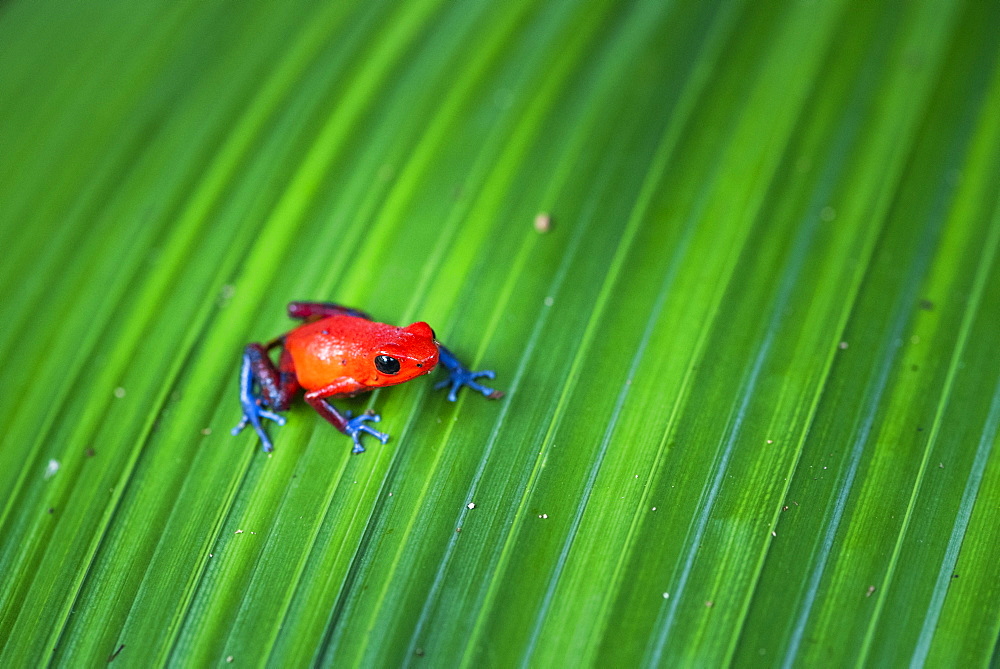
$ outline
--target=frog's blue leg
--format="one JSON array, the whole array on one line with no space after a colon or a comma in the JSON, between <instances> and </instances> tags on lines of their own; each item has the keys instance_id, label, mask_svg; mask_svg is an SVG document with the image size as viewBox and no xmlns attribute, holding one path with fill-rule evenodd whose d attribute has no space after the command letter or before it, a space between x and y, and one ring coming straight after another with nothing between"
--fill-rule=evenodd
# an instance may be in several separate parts
<instances>
[{"instance_id":1,"label":"frog's blue leg","mask_svg":"<svg viewBox=\"0 0 1000 669\"><path fill-rule=\"evenodd\" d=\"M323 389L306 393L305 399L320 415L340 431L352 438L353 444L352 453L357 454L365 451L360 439L362 432L368 433L378 439L382 444L386 444L389 439L389 435L376 430L364 422L379 422L382 417L372 412L366 412L352 418L350 411L342 414L326 401L324 394L327 390ZM330 389L333 394L339 394Z\"/></svg>"},{"instance_id":2,"label":"frog's blue leg","mask_svg":"<svg viewBox=\"0 0 1000 669\"><path fill-rule=\"evenodd\" d=\"M365 412L353 418L351 411L345 411L345 417L349 419L346 423L344 432L352 438L354 445L351 452L355 454L366 451L360 442L360 432L365 432L375 437L384 445L389 439L389 435L376 430L370 426L364 424L364 421L379 422L381 419L380 415L370 412Z\"/></svg>"},{"instance_id":3,"label":"frog's blue leg","mask_svg":"<svg viewBox=\"0 0 1000 669\"><path fill-rule=\"evenodd\" d=\"M262 442L264 452L272 452L273 445L263 427L261 419L265 418L273 421L279 425L285 425L285 418L265 408L268 406L280 410L287 408L295 385L293 372L285 369L285 356L283 355L281 371L275 369L268 356L265 348L259 344L250 344L245 348L240 373L240 402L243 412L242 418L237 426L232 429L231 433L236 436L250 423ZM255 385L261 389L263 396L255 394Z\"/></svg>"},{"instance_id":4,"label":"frog's blue leg","mask_svg":"<svg viewBox=\"0 0 1000 669\"><path fill-rule=\"evenodd\" d=\"M501 391L495 390L477 383L475 379L482 377L491 379L495 378L495 372L489 370L473 372L469 370L444 346L438 343L439 355L439 360L447 369L449 373L449 378L435 385L435 389L440 389L451 386L448 396L449 401L456 401L458 391L463 385L483 394L490 399L498 399L504 395Z\"/></svg>"}]
</instances>

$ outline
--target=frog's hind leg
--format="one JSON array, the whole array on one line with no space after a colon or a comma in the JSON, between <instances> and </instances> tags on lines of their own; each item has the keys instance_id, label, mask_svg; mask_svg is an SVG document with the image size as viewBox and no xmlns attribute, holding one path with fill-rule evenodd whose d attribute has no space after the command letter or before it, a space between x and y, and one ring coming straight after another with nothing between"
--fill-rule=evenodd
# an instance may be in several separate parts
<instances>
[{"instance_id":1,"label":"frog's hind leg","mask_svg":"<svg viewBox=\"0 0 1000 669\"><path fill-rule=\"evenodd\" d=\"M245 347L240 376L240 402L244 413L240 422L232 431L235 436L249 423L260 437L265 452L273 451L273 446L260 420L266 418L282 426L285 421L283 417L265 407L279 411L286 411L294 395L299 389L291 356L286 349L282 349L277 369L266 352L281 342L277 340L265 346L254 342ZM255 385L260 391L260 395L255 394Z\"/></svg>"},{"instance_id":2,"label":"frog's hind leg","mask_svg":"<svg viewBox=\"0 0 1000 669\"><path fill-rule=\"evenodd\" d=\"M288 303L288 313L291 318L309 322L330 316L345 315L372 320L368 314L359 310L327 302L305 302L297 301Z\"/></svg>"}]
</instances>

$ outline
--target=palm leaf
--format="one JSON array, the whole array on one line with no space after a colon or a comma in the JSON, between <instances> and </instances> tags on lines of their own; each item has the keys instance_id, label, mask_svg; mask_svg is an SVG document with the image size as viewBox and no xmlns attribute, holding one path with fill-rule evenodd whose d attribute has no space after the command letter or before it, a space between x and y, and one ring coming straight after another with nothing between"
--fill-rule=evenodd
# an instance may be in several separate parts
<instances>
[{"instance_id":1,"label":"palm leaf","mask_svg":"<svg viewBox=\"0 0 1000 669\"><path fill-rule=\"evenodd\" d=\"M41 0L0 6L0 230L4 238L0 346L6 376L0 456L0 663L6 666L121 664L431 665L987 664L1000 635L996 577L1000 392L995 325L1000 317L1000 71L995 33L1000 7L990 3L711 2L443 3L52 3ZM282 306L292 299L334 300L400 324L425 319L472 367L498 370L499 403L466 394L452 405L422 380L341 404L378 410L393 440L352 457L346 438L297 405L266 456L250 434L231 437L240 347L289 329ZM551 215L551 232L534 229L537 214Z\"/></svg>"}]
</instances>

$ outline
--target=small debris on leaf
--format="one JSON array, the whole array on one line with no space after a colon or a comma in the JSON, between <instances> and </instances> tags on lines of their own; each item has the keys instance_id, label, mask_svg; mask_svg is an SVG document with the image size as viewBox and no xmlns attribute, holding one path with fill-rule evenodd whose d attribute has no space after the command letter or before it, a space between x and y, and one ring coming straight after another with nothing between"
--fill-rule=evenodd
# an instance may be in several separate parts
<instances>
[{"instance_id":1,"label":"small debris on leaf","mask_svg":"<svg viewBox=\"0 0 1000 669\"><path fill-rule=\"evenodd\" d=\"M552 228L552 219L550 213L542 212L537 214L534 220L534 227L536 231L543 234L549 232Z\"/></svg>"},{"instance_id":2,"label":"small debris on leaf","mask_svg":"<svg viewBox=\"0 0 1000 669\"><path fill-rule=\"evenodd\" d=\"M46 469L44 473L44 479L47 480L53 477L59 470L61 466L60 462L54 459L50 459L46 465Z\"/></svg>"},{"instance_id":3,"label":"small debris on leaf","mask_svg":"<svg viewBox=\"0 0 1000 669\"><path fill-rule=\"evenodd\" d=\"M107 662L109 663L113 661L124 648L126 644L122 644L108 657Z\"/></svg>"}]
</instances>

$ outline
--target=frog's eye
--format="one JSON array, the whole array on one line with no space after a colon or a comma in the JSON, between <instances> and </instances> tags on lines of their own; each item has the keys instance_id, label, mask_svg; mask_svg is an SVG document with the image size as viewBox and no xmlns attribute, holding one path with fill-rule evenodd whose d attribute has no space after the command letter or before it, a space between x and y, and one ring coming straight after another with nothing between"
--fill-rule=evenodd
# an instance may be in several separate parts
<instances>
[{"instance_id":1,"label":"frog's eye","mask_svg":"<svg viewBox=\"0 0 1000 669\"><path fill-rule=\"evenodd\" d=\"M384 355L378 355L375 359L375 366L379 372L389 375L394 375L400 371L400 363L398 359L382 354Z\"/></svg>"}]
</instances>

